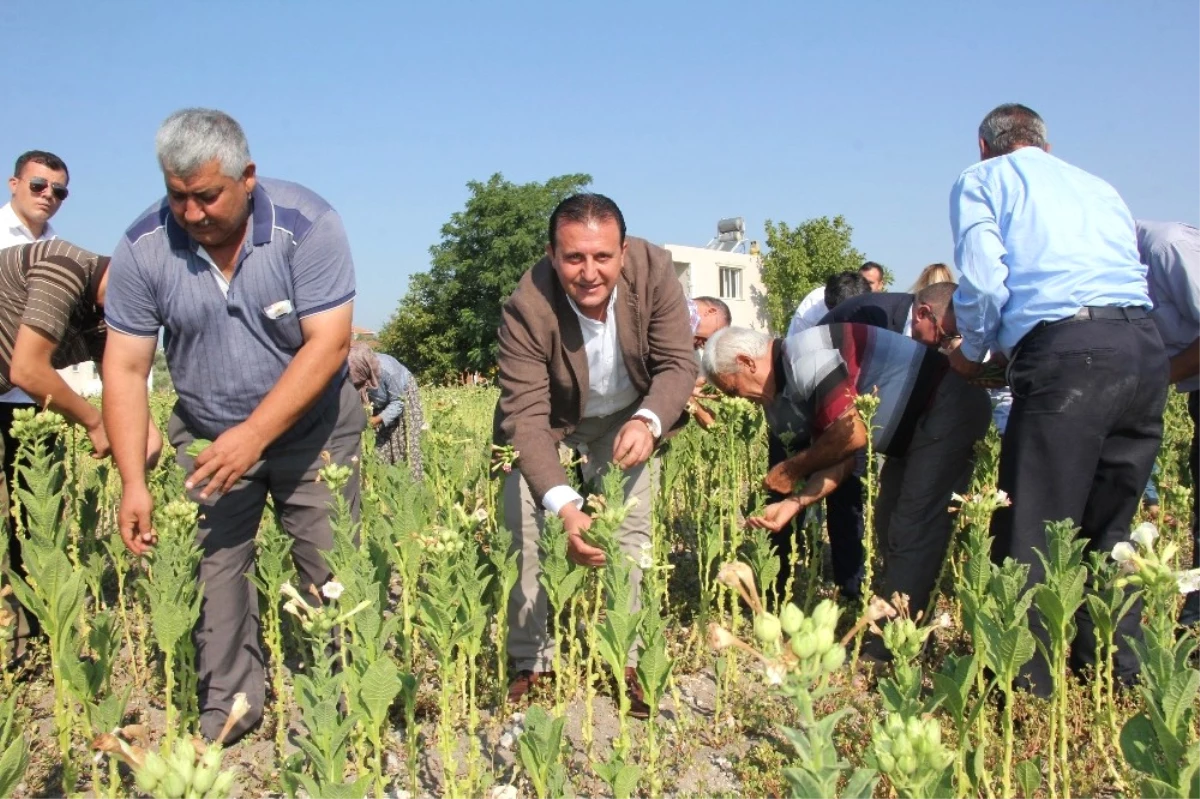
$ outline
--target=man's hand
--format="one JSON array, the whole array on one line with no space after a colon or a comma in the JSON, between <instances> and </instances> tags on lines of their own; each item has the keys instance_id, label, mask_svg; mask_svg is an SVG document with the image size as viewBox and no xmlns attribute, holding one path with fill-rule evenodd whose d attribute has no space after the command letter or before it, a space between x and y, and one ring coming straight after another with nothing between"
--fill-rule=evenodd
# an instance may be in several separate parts
<instances>
[{"instance_id":1,"label":"man's hand","mask_svg":"<svg viewBox=\"0 0 1200 799\"><path fill-rule=\"evenodd\" d=\"M371 415L368 420L368 424L373 428L379 428L382 423L382 419L380 415Z\"/></svg>"},{"instance_id":2,"label":"man's hand","mask_svg":"<svg viewBox=\"0 0 1200 799\"><path fill-rule=\"evenodd\" d=\"M948 353L948 357L951 367L962 376L969 380L973 380L979 377L983 371L983 364L968 360L962 353L959 347L957 346Z\"/></svg>"},{"instance_id":3,"label":"man's hand","mask_svg":"<svg viewBox=\"0 0 1200 799\"><path fill-rule=\"evenodd\" d=\"M559 514L563 521L568 536L567 549L568 558L573 562L582 566L595 567L604 566L606 559L603 551L586 543L582 537L582 533L590 528L593 519L572 503L569 503L560 510Z\"/></svg>"},{"instance_id":4,"label":"man's hand","mask_svg":"<svg viewBox=\"0 0 1200 799\"><path fill-rule=\"evenodd\" d=\"M687 404L687 409L700 427L707 430L715 421L715 415L705 406L697 400L692 400Z\"/></svg>"},{"instance_id":5,"label":"man's hand","mask_svg":"<svg viewBox=\"0 0 1200 799\"><path fill-rule=\"evenodd\" d=\"M795 485L806 475L796 473L790 461L785 461L774 466L764 479L763 484L765 488L779 494L788 494L792 492Z\"/></svg>"},{"instance_id":6,"label":"man's hand","mask_svg":"<svg viewBox=\"0 0 1200 799\"><path fill-rule=\"evenodd\" d=\"M153 501L145 484L135 486L125 485L121 499L118 517L120 534L127 548L136 556L144 555L157 541L157 536L153 529L152 522Z\"/></svg>"},{"instance_id":7,"label":"man's hand","mask_svg":"<svg viewBox=\"0 0 1200 799\"><path fill-rule=\"evenodd\" d=\"M776 533L782 530L803 508L802 503L797 499L790 497L779 502L770 504L764 508L762 516L748 518L745 523L745 527L765 529Z\"/></svg>"},{"instance_id":8,"label":"man's hand","mask_svg":"<svg viewBox=\"0 0 1200 799\"><path fill-rule=\"evenodd\" d=\"M204 501L215 493L226 493L261 457L266 445L264 439L249 425L242 423L231 428L221 435L195 458L195 469L184 484L189 490L204 485L199 497Z\"/></svg>"},{"instance_id":9,"label":"man's hand","mask_svg":"<svg viewBox=\"0 0 1200 799\"><path fill-rule=\"evenodd\" d=\"M111 447L102 420L98 418L93 426L88 427L86 431L94 450L91 457L98 460L108 457L111 453Z\"/></svg>"},{"instance_id":10,"label":"man's hand","mask_svg":"<svg viewBox=\"0 0 1200 799\"><path fill-rule=\"evenodd\" d=\"M613 460L624 469L629 469L645 463L653 452L655 440L648 424L639 417L630 420L623 425L616 437L613 448Z\"/></svg>"}]
</instances>

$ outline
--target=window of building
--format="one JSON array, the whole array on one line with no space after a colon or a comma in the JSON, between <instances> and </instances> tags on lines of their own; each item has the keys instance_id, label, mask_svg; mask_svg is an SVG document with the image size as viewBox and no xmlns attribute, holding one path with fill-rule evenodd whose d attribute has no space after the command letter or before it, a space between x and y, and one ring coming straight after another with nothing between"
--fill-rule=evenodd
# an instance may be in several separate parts
<instances>
[{"instance_id":1,"label":"window of building","mask_svg":"<svg viewBox=\"0 0 1200 799\"><path fill-rule=\"evenodd\" d=\"M720 289L720 299L742 299L742 269L731 267L720 267L719 271Z\"/></svg>"}]
</instances>

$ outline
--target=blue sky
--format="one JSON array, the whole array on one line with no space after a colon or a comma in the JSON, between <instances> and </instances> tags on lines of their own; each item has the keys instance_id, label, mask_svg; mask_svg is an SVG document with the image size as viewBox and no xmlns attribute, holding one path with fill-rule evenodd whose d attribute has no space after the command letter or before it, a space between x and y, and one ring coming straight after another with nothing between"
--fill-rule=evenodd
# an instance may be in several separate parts
<instances>
[{"instance_id":1,"label":"blue sky","mask_svg":"<svg viewBox=\"0 0 1200 799\"><path fill-rule=\"evenodd\" d=\"M977 158L974 132L982 116L999 102L1025 102L1046 117L1055 154L1109 180L1139 217L1200 222L1200 5L1193 0L974 3L930 2L388 3L257 0L180 3L88 2L0 3L0 26L11 33L3 55L7 122L0 130L0 159L34 147L58 152L71 168L71 196L54 222L62 236L106 253L137 214L163 194L152 148L155 128L174 109L195 104L222 108L243 123L261 174L302 182L326 197L344 216L358 269L357 323L377 328L395 308L411 273L425 269L442 224L466 201L465 182L499 172L519 182L584 171L624 209L631 232L658 242L704 244L722 216L744 215L751 238L761 238L764 218L797 223L813 216L844 214L855 228L855 246L908 282L928 262L953 259L947 219L947 192L960 171Z\"/></svg>"}]
</instances>

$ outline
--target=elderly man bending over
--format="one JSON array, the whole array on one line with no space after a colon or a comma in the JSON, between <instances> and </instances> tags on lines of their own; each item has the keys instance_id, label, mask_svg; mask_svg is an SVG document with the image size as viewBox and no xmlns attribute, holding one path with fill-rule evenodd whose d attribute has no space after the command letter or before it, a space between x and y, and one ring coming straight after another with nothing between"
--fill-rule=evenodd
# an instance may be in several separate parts
<instances>
[{"instance_id":1,"label":"elderly man bending over","mask_svg":"<svg viewBox=\"0 0 1200 799\"><path fill-rule=\"evenodd\" d=\"M703 361L708 379L723 391L767 406L778 399L808 424L812 445L770 471L766 487L781 493L797 492L770 506L749 524L777 531L804 507L829 493L853 468L855 453L867 444L868 431L854 406L857 395L877 392L880 402L871 425L871 439L876 452L886 455L876 510L876 526L886 564L879 593L889 598L894 591L908 594L914 612L929 605L949 540L951 492L964 490L971 475L974 443L987 431L990 407L986 394L950 370L945 355L912 339L881 328L859 324L831 324L811 328L784 340L740 327L719 331L710 339Z\"/></svg>"}]
</instances>

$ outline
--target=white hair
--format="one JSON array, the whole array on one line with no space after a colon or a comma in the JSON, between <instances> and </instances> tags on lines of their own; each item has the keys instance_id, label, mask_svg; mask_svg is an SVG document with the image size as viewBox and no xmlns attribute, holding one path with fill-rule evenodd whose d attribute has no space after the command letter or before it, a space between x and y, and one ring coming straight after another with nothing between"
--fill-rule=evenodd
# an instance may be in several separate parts
<instances>
[{"instance_id":1,"label":"white hair","mask_svg":"<svg viewBox=\"0 0 1200 799\"><path fill-rule=\"evenodd\" d=\"M226 113L217 110L200 108L187 108L174 113L162 123L156 136L156 153L164 173L186 178L214 159L220 164L222 173L231 178L240 178L251 159L247 141L240 124Z\"/></svg>"},{"instance_id":2,"label":"white hair","mask_svg":"<svg viewBox=\"0 0 1200 799\"><path fill-rule=\"evenodd\" d=\"M739 327L729 327L718 330L709 338L704 348L703 363L704 373L709 380L717 376L732 374L738 371L737 356L744 355L757 360L768 353L772 339L767 334L747 328Z\"/></svg>"}]
</instances>

